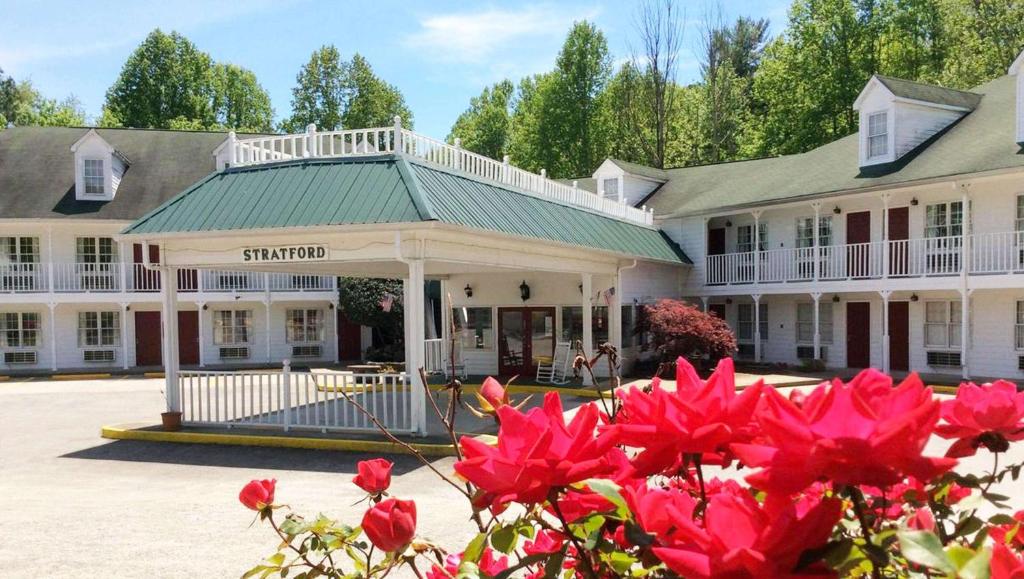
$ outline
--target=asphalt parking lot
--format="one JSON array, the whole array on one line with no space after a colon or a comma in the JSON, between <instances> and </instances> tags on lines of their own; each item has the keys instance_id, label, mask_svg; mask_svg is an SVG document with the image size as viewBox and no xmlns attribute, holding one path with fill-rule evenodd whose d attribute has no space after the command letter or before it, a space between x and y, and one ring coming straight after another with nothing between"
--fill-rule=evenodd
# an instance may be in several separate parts
<instances>
[{"instance_id":1,"label":"asphalt parking lot","mask_svg":"<svg viewBox=\"0 0 1024 579\"><path fill-rule=\"evenodd\" d=\"M297 511L312 516L319 511L357 525L364 509L361 492L350 481L358 461L372 456L324 451L171 444L105 440L98 437L101 424L157 419L163 405L162 379L116 379L91 381L0 382L0 491L5 509L0 521L0 576L9 577L237 577L275 550L277 541L268 526L252 525L253 515L237 502L237 493L252 478L278 478L278 499ZM465 499L412 458L392 457L396 462L392 490L398 496L417 500L420 534L450 546L465 545L474 533ZM444 472L451 471L452 459L439 459L435 465Z\"/></svg>"}]
</instances>

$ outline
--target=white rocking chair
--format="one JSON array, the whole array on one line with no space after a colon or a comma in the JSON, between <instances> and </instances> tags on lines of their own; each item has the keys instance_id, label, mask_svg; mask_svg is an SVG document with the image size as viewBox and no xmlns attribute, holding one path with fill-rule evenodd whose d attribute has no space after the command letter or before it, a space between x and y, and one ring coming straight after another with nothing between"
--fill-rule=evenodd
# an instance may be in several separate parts
<instances>
[{"instance_id":1,"label":"white rocking chair","mask_svg":"<svg viewBox=\"0 0 1024 579\"><path fill-rule=\"evenodd\" d=\"M557 342L552 357L542 356L538 358L538 362L536 380L539 383L546 383L560 385L565 384L569 382L569 370L572 354L570 342Z\"/></svg>"}]
</instances>

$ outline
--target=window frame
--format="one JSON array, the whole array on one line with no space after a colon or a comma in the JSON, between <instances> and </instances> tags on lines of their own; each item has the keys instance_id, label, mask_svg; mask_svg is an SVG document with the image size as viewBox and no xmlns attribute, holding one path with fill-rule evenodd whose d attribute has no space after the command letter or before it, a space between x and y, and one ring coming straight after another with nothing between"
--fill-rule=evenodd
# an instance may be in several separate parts
<instances>
[{"instance_id":1,"label":"window frame","mask_svg":"<svg viewBox=\"0 0 1024 579\"><path fill-rule=\"evenodd\" d=\"M287 308L285 315L285 324L286 344L321 344L324 340L325 317L322 308ZM315 339L309 340L310 333L315 334ZM315 320L310 321L310 314L315 314ZM301 312L301 320L294 315Z\"/></svg>"},{"instance_id":2,"label":"window frame","mask_svg":"<svg viewBox=\"0 0 1024 579\"><path fill-rule=\"evenodd\" d=\"M0 312L0 349L34 349L42 346L41 333L41 316L38 312L21 311L17 312ZM34 318L34 327L26 322L28 318ZM13 319L13 326L9 323Z\"/></svg>"},{"instance_id":3,"label":"window frame","mask_svg":"<svg viewBox=\"0 0 1024 579\"><path fill-rule=\"evenodd\" d=\"M810 248L814 247L814 216L796 217L796 227L795 246L798 248ZM833 229L831 215L820 215L818 219L818 243L820 247L827 247L832 245Z\"/></svg>"},{"instance_id":4,"label":"window frame","mask_svg":"<svg viewBox=\"0 0 1024 579\"><path fill-rule=\"evenodd\" d=\"M1020 351L1024 351L1024 299L1017 299L1015 303L1016 314L1014 328L1014 336L1015 350Z\"/></svg>"},{"instance_id":5,"label":"window frame","mask_svg":"<svg viewBox=\"0 0 1024 579\"><path fill-rule=\"evenodd\" d=\"M98 197L103 197L107 196L106 170L107 160L100 158L85 158L83 161L82 175L83 185L83 196ZM95 169L95 164L98 164L99 170L99 175L90 172L90 165ZM98 191L96 190L96 182L97 178L99 183Z\"/></svg>"},{"instance_id":6,"label":"window frame","mask_svg":"<svg viewBox=\"0 0 1024 579\"><path fill-rule=\"evenodd\" d=\"M923 237L930 239L949 237L960 237L963 233L963 205L962 200L950 200L926 204L925 208L923 228ZM943 208L943 223L932 224L930 216L933 208ZM942 233L941 236L935 233Z\"/></svg>"},{"instance_id":7,"label":"window frame","mask_svg":"<svg viewBox=\"0 0 1024 579\"><path fill-rule=\"evenodd\" d=\"M573 345L577 339L582 341L583 328L582 323L582 306L561 306L558 314L559 318L558 336L560 342L568 342ZM610 328L609 310L608 306L598 305L592 305L592 335L594 342L591 346L594 350L602 343L610 339L609 327ZM579 335L574 335L578 326ZM604 328L600 327L603 321Z\"/></svg>"},{"instance_id":8,"label":"window frame","mask_svg":"<svg viewBox=\"0 0 1024 579\"><path fill-rule=\"evenodd\" d=\"M751 344L755 342L753 308L754 302L737 304L737 322L736 335L737 343ZM761 333L760 338L762 343L767 342L769 333L768 312L768 304L765 302L759 304L760 312L758 323ZM749 310L749 319L745 319L743 314L744 310ZM743 337L745 325L748 332L749 330L749 337Z\"/></svg>"},{"instance_id":9,"label":"window frame","mask_svg":"<svg viewBox=\"0 0 1024 579\"><path fill-rule=\"evenodd\" d=\"M0 237L0 256L7 260L0 259L0 264L4 265L13 264L36 264L40 263L40 242L39 237L28 235L6 235Z\"/></svg>"},{"instance_id":10,"label":"window frame","mask_svg":"<svg viewBox=\"0 0 1024 579\"><path fill-rule=\"evenodd\" d=\"M119 258L118 253L118 248L112 237L106 236L76 236L75 241L75 253L76 263L93 265L98 264L108 264L117 263ZM90 242L92 244L91 248L87 247Z\"/></svg>"},{"instance_id":11,"label":"window frame","mask_svg":"<svg viewBox=\"0 0 1024 579\"><path fill-rule=\"evenodd\" d=\"M814 326L813 315L814 301L796 303L796 340L799 345L813 345ZM834 343L834 309L832 303L827 301L819 301L819 328L821 345L829 345ZM801 308L806 308L810 315L808 319L801 319ZM808 338L801 338L801 327L806 327Z\"/></svg>"},{"instance_id":12,"label":"window frame","mask_svg":"<svg viewBox=\"0 0 1024 579\"><path fill-rule=\"evenodd\" d=\"M959 350L962 346L963 337L961 331L961 300L926 300L923 324L923 340L925 349L948 351ZM930 314L930 305L943 304L943 319L939 321L931 321ZM942 328L943 342L930 342L929 327Z\"/></svg>"},{"instance_id":13,"label":"window frame","mask_svg":"<svg viewBox=\"0 0 1024 579\"><path fill-rule=\"evenodd\" d=\"M213 311L213 343L217 346L237 346L253 344L253 310L247 309L226 309Z\"/></svg>"},{"instance_id":14,"label":"window frame","mask_svg":"<svg viewBox=\"0 0 1024 579\"><path fill-rule=\"evenodd\" d=\"M96 349L117 348L121 347L121 333L120 312L115 310L92 310L78 312L77 333L78 347L82 349Z\"/></svg>"},{"instance_id":15,"label":"window frame","mask_svg":"<svg viewBox=\"0 0 1024 579\"><path fill-rule=\"evenodd\" d=\"M611 199L617 201L621 198L622 191L621 179L618 177L603 178L601 182L602 198ZM607 186L609 182L614 182L614 189L610 192Z\"/></svg>"},{"instance_id":16,"label":"window frame","mask_svg":"<svg viewBox=\"0 0 1024 579\"><path fill-rule=\"evenodd\" d=\"M867 128L865 135L866 158L870 160L883 158L889 155L889 110L882 110L869 113L866 118ZM873 122L878 118L882 118L881 127L881 132L877 131L876 123ZM881 143L881 148L880 152L875 149L875 143Z\"/></svg>"},{"instance_id":17,"label":"window frame","mask_svg":"<svg viewBox=\"0 0 1024 579\"><path fill-rule=\"evenodd\" d=\"M453 308L451 313L456 335L456 342L464 351L491 352L495 351L495 321L494 308L489 306L463 306ZM486 312L486 327L478 327L476 322L483 321L477 315L482 312ZM472 344L467 344L467 339L470 335L473 336ZM469 315L471 309L476 311L472 317ZM472 318L473 325L468 325Z\"/></svg>"}]
</instances>

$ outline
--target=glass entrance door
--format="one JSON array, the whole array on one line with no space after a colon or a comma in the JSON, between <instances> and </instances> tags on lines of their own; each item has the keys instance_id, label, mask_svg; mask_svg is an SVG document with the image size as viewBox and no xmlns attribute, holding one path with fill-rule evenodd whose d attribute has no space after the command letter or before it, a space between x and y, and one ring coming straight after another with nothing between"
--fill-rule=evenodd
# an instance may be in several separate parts
<instances>
[{"instance_id":1,"label":"glass entrance door","mask_svg":"<svg viewBox=\"0 0 1024 579\"><path fill-rule=\"evenodd\" d=\"M521 308L499 308L498 315L499 347L499 372L504 376L518 375L527 378L535 375L538 361L541 357L551 357L554 351L555 337L555 308Z\"/></svg>"}]
</instances>

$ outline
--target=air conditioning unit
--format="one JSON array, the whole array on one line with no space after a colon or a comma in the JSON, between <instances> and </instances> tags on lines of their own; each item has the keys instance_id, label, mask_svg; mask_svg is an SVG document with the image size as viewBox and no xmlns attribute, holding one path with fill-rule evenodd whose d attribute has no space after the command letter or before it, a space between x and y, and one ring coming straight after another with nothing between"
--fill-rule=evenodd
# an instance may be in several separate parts
<instances>
[{"instance_id":1,"label":"air conditioning unit","mask_svg":"<svg viewBox=\"0 0 1024 579\"><path fill-rule=\"evenodd\" d=\"M38 359L37 351L9 351L4 353L4 363L8 365L25 364L36 364Z\"/></svg>"},{"instance_id":2,"label":"air conditioning unit","mask_svg":"<svg viewBox=\"0 0 1024 579\"><path fill-rule=\"evenodd\" d=\"M115 362L115 350L85 350L83 353L83 361L89 363L94 363Z\"/></svg>"},{"instance_id":3,"label":"air conditioning unit","mask_svg":"<svg viewBox=\"0 0 1024 579\"><path fill-rule=\"evenodd\" d=\"M801 360L809 360L814 359L814 351L813 346L797 346L797 358ZM824 346L820 346L820 359L824 361L827 360L827 355L828 349Z\"/></svg>"},{"instance_id":4,"label":"air conditioning unit","mask_svg":"<svg viewBox=\"0 0 1024 579\"><path fill-rule=\"evenodd\" d=\"M1018 359L1018 369L1022 371L1024 371L1024 356L1019 356Z\"/></svg>"},{"instance_id":5,"label":"air conditioning unit","mask_svg":"<svg viewBox=\"0 0 1024 579\"><path fill-rule=\"evenodd\" d=\"M927 362L928 366L957 368L961 367L961 359L960 352L938 351L929 351L927 354Z\"/></svg>"},{"instance_id":6,"label":"air conditioning unit","mask_svg":"<svg viewBox=\"0 0 1024 579\"><path fill-rule=\"evenodd\" d=\"M319 358L321 355L321 345L303 345L301 346L292 346L292 358Z\"/></svg>"},{"instance_id":7,"label":"air conditioning unit","mask_svg":"<svg viewBox=\"0 0 1024 579\"><path fill-rule=\"evenodd\" d=\"M219 357L224 360L233 359L245 359L249 358L249 347L221 347L219 350Z\"/></svg>"},{"instance_id":8,"label":"air conditioning unit","mask_svg":"<svg viewBox=\"0 0 1024 579\"><path fill-rule=\"evenodd\" d=\"M737 357L743 359L750 359L754 358L755 352L754 344L738 344L737 349Z\"/></svg>"}]
</instances>

